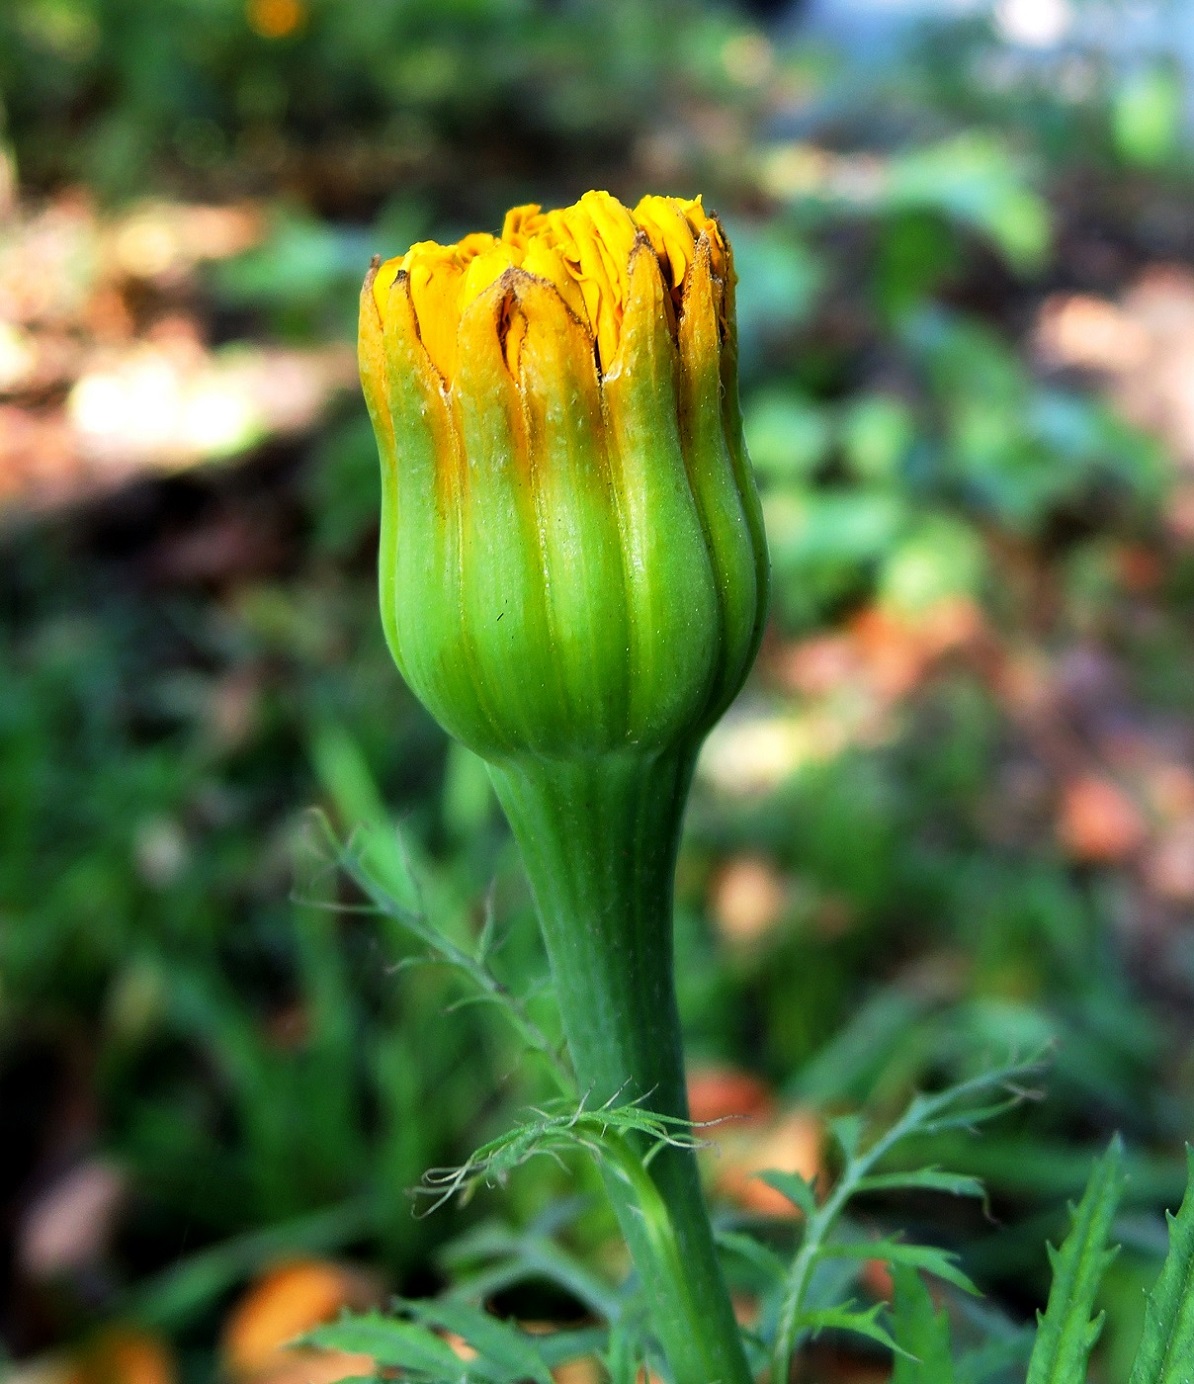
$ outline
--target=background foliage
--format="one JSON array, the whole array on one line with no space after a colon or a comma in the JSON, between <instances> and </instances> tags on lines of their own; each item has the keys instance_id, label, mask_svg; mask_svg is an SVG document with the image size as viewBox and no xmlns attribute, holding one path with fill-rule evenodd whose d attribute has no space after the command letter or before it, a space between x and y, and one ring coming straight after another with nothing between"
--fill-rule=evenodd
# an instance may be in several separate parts
<instances>
[{"instance_id":1,"label":"background foliage","mask_svg":"<svg viewBox=\"0 0 1194 1384\"><path fill-rule=\"evenodd\" d=\"M821 1121L858 1108L893 1119L911 1093L1052 1044L1046 1097L973 1137L949 1130L907 1156L985 1178L992 1208L901 1187L864 1198L864 1222L953 1250L1011 1332L1047 1299L1046 1251L1113 1130L1126 1139L1118 1256L1102 1280L1097 1379L1125 1381L1166 1242L1161 1212L1179 1203L1191 1127L1194 858L1194 514L1192 170L1181 67L1161 47L1105 47L1085 6L1050 45L1028 44L1006 15L835 44L832 31L679 0L467 0L339 5L327 0L12 0L0 10L0 85L8 177L0 176L0 1076L4 1341L20 1360L52 1354L88 1381L134 1356L173 1377L283 1377L244 1344L278 1261L305 1255L310 1318L494 1268L489 1302L504 1315L574 1324L601 1303L619 1264L589 1173L540 1160L469 1203L415 1219L405 1192L429 1166L458 1164L551 1087L487 1006L450 1009L465 991L391 916L368 911L310 809L368 851L371 872L470 955L492 910L495 972L552 1031L527 893L482 772L429 723L388 664L374 608L375 452L344 362L361 272L371 253L496 222L508 203L568 201L589 186L704 194L727 221L737 252L748 439L763 490L776 579L772 627L753 683L706 749L680 873L679 976L699 1114L736 1116L708 1169L729 1224L784 1211L752 1170L831 1174L841 1165ZM144 433L160 381L242 420L218 436ZM812 1351L814 1378L861 1378L886 1357L828 1333ZM309 412L285 421L267 386L297 366L323 371ZM514 1245L552 1270L515 1288L494 1267ZM94 380L128 383L98 451ZM916 1282L896 1273L896 1314L930 1332Z\"/></svg>"}]
</instances>

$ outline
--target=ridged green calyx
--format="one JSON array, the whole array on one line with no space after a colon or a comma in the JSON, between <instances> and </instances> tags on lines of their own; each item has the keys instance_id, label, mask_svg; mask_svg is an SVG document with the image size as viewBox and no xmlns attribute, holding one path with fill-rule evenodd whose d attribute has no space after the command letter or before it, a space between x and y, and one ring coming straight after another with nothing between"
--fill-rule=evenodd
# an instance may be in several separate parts
<instances>
[{"instance_id":1,"label":"ridged green calyx","mask_svg":"<svg viewBox=\"0 0 1194 1384\"><path fill-rule=\"evenodd\" d=\"M381 609L388 644L406 681L443 726L487 761L532 883L577 1079L590 1102L637 1099L666 1114L687 1115L671 959L672 881L680 824L699 743L740 688L757 651L767 599L768 565L760 508L743 442L738 402L732 253L718 222L696 201L647 196L631 211L607 193L589 192L572 208L543 214L535 205L510 211L500 236L472 235L449 247L425 241L370 271L361 297L360 370L382 460ZM676 1252L667 1258L620 1186L611 1191L677 1384L743 1384L749 1377L721 1279L690 1153L668 1148L650 1163Z\"/></svg>"},{"instance_id":2,"label":"ridged green calyx","mask_svg":"<svg viewBox=\"0 0 1194 1384\"><path fill-rule=\"evenodd\" d=\"M607 194L589 193L576 207L546 215L531 207L510 212L502 238L470 236L456 246L419 245L371 274L362 298L360 364L383 462L382 613L391 651L409 685L449 731L489 760L531 753L554 756L664 746L703 735L740 686L757 647L766 590L766 557L759 508L742 442L736 397L732 262L721 228L696 203L647 198L632 213Z\"/></svg>"}]
</instances>

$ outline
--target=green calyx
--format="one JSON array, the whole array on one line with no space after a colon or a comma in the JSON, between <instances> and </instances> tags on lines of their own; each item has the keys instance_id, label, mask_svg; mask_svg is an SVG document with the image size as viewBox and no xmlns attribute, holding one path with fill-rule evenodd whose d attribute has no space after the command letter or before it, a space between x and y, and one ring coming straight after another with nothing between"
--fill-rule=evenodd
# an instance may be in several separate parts
<instances>
[{"instance_id":1,"label":"green calyx","mask_svg":"<svg viewBox=\"0 0 1194 1384\"><path fill-rule=\"evenodd\" d=\"M706 253L694 261L678 328L667 312L667 292L656 256L640 245L633 256L618 360L608 375L598 375L591 338L551 285L512 270L475 300L462 316L460 360L450 385L431 367L420 343L406 284L399 274L383 315L370 285L362 296L361 365L382 460L383 492L380 579L383 622L394 658L411 687L448 731L489 760L525 753L555 757L698 742L737 692L757 649L767 597L767 562L758 501L745 457L735 399L725 387L722 333ZM506 344L518 321L517 371L512 371Z\"/></svg>"}]
</instances>

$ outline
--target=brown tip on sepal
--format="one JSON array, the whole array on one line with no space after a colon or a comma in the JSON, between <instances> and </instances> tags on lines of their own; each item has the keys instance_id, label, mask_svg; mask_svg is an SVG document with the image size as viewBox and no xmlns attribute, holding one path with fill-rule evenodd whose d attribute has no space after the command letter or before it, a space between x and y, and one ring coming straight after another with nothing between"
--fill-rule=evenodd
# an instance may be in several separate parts
<instances>
[{"instance_id":1,"label":"brown tip on sepal","mask_svg":"<svg viewBox=\"0 0 1194 1384\"><path fill-rule=\"evenodd\" d=\"M642 229L638 229L635 234L628 261L628 270L633 266L639 254L645 251L649 253L658 260L654 247L649 237Z\"/></svg>"}]
</instances>

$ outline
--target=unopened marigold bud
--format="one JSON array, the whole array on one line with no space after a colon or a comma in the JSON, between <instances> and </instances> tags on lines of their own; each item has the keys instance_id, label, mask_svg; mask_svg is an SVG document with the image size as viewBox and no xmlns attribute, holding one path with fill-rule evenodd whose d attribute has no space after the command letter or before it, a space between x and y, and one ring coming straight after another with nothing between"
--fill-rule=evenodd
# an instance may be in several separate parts
<instances>
[{"instance_id":1,"label":"unopened marigold bud","mask_svg":"<svg viewBox=\"0 0 1194 1384\"><path fill-rule=\"evenodd\" d=\"M361 298L360 369L382 459L381 607L387 639L398 666L414 691L449 731L490 760L529 752L550 756L665 747L700 738L739 689L756 651L766 600L768 566L761 518L738 415L732 255L718 223L695 201L647 196L631 211L607 193L591 192L565 211L514 208L499 237L474 234L449 247L425 241L371 271Z\"/></svg>"}]
</instances>

